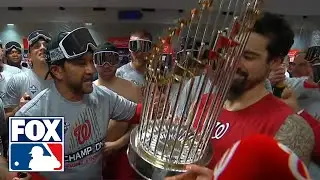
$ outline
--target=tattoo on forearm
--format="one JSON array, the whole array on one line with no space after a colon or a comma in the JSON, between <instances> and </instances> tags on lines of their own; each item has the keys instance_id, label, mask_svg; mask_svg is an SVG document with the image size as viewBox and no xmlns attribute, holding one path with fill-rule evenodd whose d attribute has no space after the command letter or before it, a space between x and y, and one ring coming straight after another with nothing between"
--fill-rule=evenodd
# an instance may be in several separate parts
<instances>
[{"instance_id":1,"label":"tattoo on forearm","mask_svg":"<svg viewBox=\"0 0 320 180\"><path fill-rule=\"evenodd\" d=\"M289 116L288 117L285 122L280 128L278 132L276 133L275 138L277 140L281 143L285 145L293 151L307 166L310 161L311 156L311 152L312 153L315 141L314 135L312 129L304 119L298 115L294 114Z\"/></svg>"}]
</instances>

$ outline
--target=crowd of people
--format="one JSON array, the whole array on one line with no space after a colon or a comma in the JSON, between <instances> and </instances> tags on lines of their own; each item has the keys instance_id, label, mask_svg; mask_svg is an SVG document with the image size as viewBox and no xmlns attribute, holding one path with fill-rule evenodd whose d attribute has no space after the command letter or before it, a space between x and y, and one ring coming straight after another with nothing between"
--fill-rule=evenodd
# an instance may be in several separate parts
<instances>
[{"instance_id":1,"label":"crowd of people","mask_svg":"<svg viewBox=\"0 0 320 180\"><path fill-rule=\"evenodd\" d=\"M139 125L144 97L142 92L146 82L145 75L147 62L145 57L151 53L153 41L152 35L146 31L138 31L130 34L129 48L132 61L120 67L118 48L108 41L98 46L87 28L78 28L70 32L63 32L53 36L42 30L33 31L29 36L28 67L22 66L22 48L18 42L9 42L1 49L0 114L0 179L50 179L54 180L77 179L81 180L118 179L123 180L142 179L129 163L126 152L128 146L130 133L133 128ZM306 59L303 51L296 56L291 63L286 57L294 42L294 34L289 24L279 16L265 12L255 23L243 52L222 111L218 119L218 125L213 131L211 140L214 150L214 155L207 168L194 165L187 166L187 172L177 176L169 177L167 179L233 179L282 179L307 179L311 177L320 179L320 126L319 122L320 108L320 86L314 81L311 65ZM65 116L65 151L65 172L16 173L8 171L8 121L10 116ZM279 164L272 161L260 166L259 173L249 172L244 175L237 170L241 165L235 166L224 161L230 150L246 146L246 139L259 134L274 138L274 142L268 141L270 146L278 143L282 153L290 149L302 167L306 167L310 170L289 168L290 163L282 162L283 171L279 171ZM179 100L177 115L182 117L187 116L186 112L192 111L194 104L183 99ZM74 158L81 149L101 143L105 144L102 149L80 157ZM187 97L194 81L201 81L202 71L199 71L199 75L186 82L181 92L183 97ZM209 113L205 103L210 93L201 94L198 113ZM89 128L84 138L78 131L78 126L85 126ZM282 83L285 87L278 97L273 94ZM209 75L209 80L205 83L211 84L210 77L214 70L203 67ZM199 90L194 88L190 99L196 99ZM224 126L224 133L217 135L216 130ZM247 153L241 157L254 156ZM272 169L267 172L260 172L268 168ZM263 145L256 140L257 146ZM198 122L197 115L194 123ZM97 72L98 79L94 78ZM268 174L268 178L262 176Z\"/></svg>"}]
</instances>

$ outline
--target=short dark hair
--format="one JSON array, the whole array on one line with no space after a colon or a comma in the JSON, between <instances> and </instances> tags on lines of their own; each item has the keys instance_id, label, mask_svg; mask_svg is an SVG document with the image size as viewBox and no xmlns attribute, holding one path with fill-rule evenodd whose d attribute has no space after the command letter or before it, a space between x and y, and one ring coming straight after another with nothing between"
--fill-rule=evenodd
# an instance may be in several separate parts
<instances>
[{"instance_id":1,"label":"short dark hair","mask_svg":"<svg viewBox=\"0 0 320 180\"><path fill-rule=\"evenodd\" d=\"M138 30L140 31L136 31L130 34L130 38L132 36L138 36L142 38L148 38L151 42L153 38L151 34L152 33L147 32L149 31L143 30Z\"/></svg>"},{"instance_id":2,"label":"short dark hair","mask_svg":"<svg viewBox=\"0 0 320 180\"><path fill-rule=\"evenodd\" d=\"M275 58L279 57L283 60L284 58L288 53L292 46L294 42L294 33L287 21L282 18L281 16L273 14L266 12L256 21L253 28L253 32L257 33L269 38L271 40L270 41L267 48L268 52L268 61L270 61Z\"/></svg>"}]
</instances>

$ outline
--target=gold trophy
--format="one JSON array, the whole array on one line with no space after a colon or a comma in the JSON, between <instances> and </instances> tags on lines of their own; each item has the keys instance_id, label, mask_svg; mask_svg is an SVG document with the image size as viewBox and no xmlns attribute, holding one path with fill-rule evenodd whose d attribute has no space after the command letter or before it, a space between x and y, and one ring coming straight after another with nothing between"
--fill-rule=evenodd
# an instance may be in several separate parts
<instances>
[{"instance_id":1,"label":"gold trophy","mask_svg":"<svg viewBox=\"0 0 320 180\"><path fill-rule=\"evenodd\" d=\"M216 126L217 119L222 109L225 98L237 68L240 57L245 46L252 27L259 14L260 0L200 0L198 8L192 10L190 18L179 20L176 27L169 28L168 33L159 39L159 43L154 45L152 53L147 59L146 85L144 91L143 110L140 125L132 131L128 152L128 158L131 165L139 175L146 179L161 180L168 176L172 176L186 171L184 167L188 164L197 164L205 167L211 160L214 150L209 141ZM175 50L169 59L163 52L164 45L169 45ZM168 59L174 61L168 63ZM181 44L183 37L185 41Z\"/></svg>"}]
</instances>

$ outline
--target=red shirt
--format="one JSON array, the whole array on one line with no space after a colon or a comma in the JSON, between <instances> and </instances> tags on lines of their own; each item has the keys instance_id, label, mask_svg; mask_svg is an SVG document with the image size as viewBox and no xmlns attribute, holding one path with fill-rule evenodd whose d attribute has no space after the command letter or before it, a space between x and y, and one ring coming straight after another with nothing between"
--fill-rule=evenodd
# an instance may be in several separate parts
<instances>
[{"instance_id":1,"label":"red shirt","mask_svg":"<svg viewBox=\"0 0 320 180\"><path fill-rule=\"evenodd\" d=\"M212 134L211 142L213 147L214 152L214 156L210 163L208 167L212 169L215 165L220 159L223 155L225 151L238 141L249 136L257 134L264 134L273 137L279 129L289 115L293 114L294 112L291 108L270 93L260 100L254 104L242 110L236 111L232 111L223 110L218 118L218 121L214 130ZM197 124L199 120L199 114L201 114L208 96L208 94L202 96L195 122L194 124ZM205 109L205 115L207 112L209 108Z\"/></svg>"}]
</instances>

